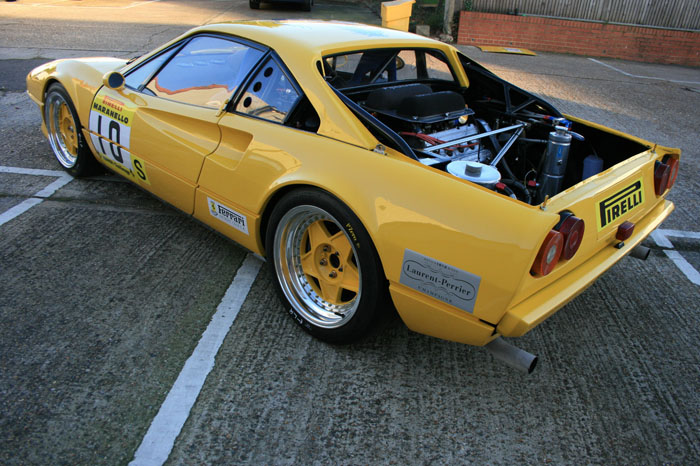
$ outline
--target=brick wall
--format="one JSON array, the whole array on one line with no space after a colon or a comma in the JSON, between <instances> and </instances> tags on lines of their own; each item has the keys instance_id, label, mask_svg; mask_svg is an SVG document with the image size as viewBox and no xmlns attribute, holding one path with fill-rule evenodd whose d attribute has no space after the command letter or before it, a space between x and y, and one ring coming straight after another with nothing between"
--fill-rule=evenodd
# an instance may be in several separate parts
<instances>
[{"instance_id":1,"label":"brick wall","mask_svg":"<svg viewBox=\"0 0 700 466\"><path fill-rule=\"evenodd\" d=\"M601 57L606 57L654 63L675 64L690 66L700 66L700 33L630 26L625 26L567 20L461 11L458 32L458 43L465 45L493 45L519 47L542 51Z\"/></svg>"}]
</instances>

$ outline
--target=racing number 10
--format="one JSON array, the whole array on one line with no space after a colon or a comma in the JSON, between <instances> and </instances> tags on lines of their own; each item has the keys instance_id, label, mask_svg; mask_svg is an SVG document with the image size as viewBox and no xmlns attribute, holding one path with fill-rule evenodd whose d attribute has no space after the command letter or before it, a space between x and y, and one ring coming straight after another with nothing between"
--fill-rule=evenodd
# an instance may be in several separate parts
<instances>
[{"instance_id":1,"label":"racing number 10","mask_svg":"<svg viewBox=\"0 0 700 466\"><path fill-rule=\"evenodd\" d=\"M120 144L120 126L116 121L110 120L108 128L107 137L109 140L114 141L118 144ZM110 150L112 155L116 161L123 164L124 162L120 147L109 141ZM97 120L97 132L102 135L102 115L98 115ZM106 153L101 137L98 139L103 153Z\"/></svg>"},{"instance_id":2,"label":"racing number 10","mask_svg":"<svg viewBox=\"0 0 700 466\"><path fill-rule=\"evenodd\" d=\"M143 161L129 153L130 133L130 128L127 124L132 115L128 110L126 115L120 113L118 117L124 124L106 115L101 114L103 109L98 101L90 115L90 130L93 134L91 136L96 150L100 153L104 160L111 164L124 174L144 182L150 184Z\"/></svg>"}]
</instances>

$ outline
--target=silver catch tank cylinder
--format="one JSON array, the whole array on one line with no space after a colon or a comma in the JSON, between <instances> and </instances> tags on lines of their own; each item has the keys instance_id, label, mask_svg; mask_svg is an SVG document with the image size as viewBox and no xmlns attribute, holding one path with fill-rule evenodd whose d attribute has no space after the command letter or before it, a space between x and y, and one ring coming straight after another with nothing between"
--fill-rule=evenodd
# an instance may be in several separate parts
<instances>
[{"instance_id":1,"label":"silver catch tank cylinder","mask_svg":"<svg viewBox=\"0 0 700 466\"><path fill-rule=\"evenodd\" d=\"M538 178L537 202L541 204L547 196L551 197L560 192L566 170L570 146L571 146L572 135L566 127L560 126L556 126L554 131L549 133L546 152L542 170Z\"/></svg>"}]
</instances>

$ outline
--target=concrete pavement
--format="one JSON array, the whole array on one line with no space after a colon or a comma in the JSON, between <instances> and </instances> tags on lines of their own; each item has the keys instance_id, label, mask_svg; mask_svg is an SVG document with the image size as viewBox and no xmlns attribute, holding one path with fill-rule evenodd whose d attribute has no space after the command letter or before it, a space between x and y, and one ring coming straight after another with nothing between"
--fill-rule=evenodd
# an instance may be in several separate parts
<instances>
[{"instance_id":1,"label":"concrete pavement","mask_svg":"<svg viewBox=\"0 0 700 466\"><path fill-rule=\"evenodd\" d=\"M484 350L416 335L395 319L358 344L337 348L312 339L289 319L275 297L268 274L260 272L217 355L216 361L169 457L168 464L512 464L516 463L595 464L696 464L700 459L700 336L700 288L691 282L651 238L644 243L654 250L645 263L627 257L553 317L515 343L541 357L537 370L527 378L492 359ZM123 464L130 461L186 361L194 349L247 253L242 249L113 175L71 181L49 198L0 227L0 461L4 464ZM244 2L126 1L84 2L34 0L0 4L0 116L0 166L60 170L41 132L39 112L16 82L37 60L64 56L112 54L125 57L143 52L202 22L243 17L298 17L306 15L290 7L272 6L253 13ZM466 46L463 51L509 80L552 101L565 111L684 151L680 177L671 195L678 209L662 227L697 232L700 201L700 139L697 132L700 72L694 69L603 60L626 74L581 57L541 54L535 57L487 54ZM0 172L0 214L32 197L57 177ZM671 238L673 249L699 268L700 240ZM358 6L319 2L312 15L357 15Z\"/></svg>"}]
</instances>

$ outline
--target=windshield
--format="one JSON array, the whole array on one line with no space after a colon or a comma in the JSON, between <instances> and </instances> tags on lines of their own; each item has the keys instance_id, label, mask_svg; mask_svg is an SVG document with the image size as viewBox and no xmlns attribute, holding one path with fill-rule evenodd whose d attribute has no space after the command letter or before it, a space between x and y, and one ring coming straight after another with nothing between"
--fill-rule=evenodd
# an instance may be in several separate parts
<instances>
[{"instance_id":1,"label":"windshield","mask_svg":"<svg viewBox=\"0 0 700 466\"><path fill-rule=\"evenodd\" d=\"M446 58L439 50L431 49L372 49L328 56L324 57L324 75L335 88L355 87L375 83L438 80L454 82L455 78Z\"/></svg>"}]
</instances>

